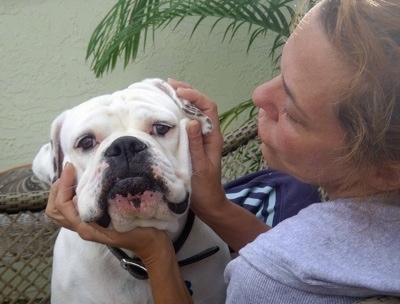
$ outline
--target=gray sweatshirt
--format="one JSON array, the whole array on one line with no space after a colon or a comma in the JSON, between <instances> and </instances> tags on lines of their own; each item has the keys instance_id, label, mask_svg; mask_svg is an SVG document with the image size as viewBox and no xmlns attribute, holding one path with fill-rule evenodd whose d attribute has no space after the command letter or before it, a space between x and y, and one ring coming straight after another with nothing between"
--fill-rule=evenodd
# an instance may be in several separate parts
<instances>
[{"instance_id":1,"label":"gray sweatshirt","mask_svg":"<svg viewBox=\"0 0 400 304\"><path fill-rule=\"evenodd\" d=\"M363 203L349 199L314 204L304 209L297 215L282 222L269 231L263 234L242 249L238 258L229 263L225 272L225 278L228 284L227 303L239 304L244 303L352 303L357 299L378 295L387 295L400 296L400 207L369 202Z\"/></svg>"}]
</instances>

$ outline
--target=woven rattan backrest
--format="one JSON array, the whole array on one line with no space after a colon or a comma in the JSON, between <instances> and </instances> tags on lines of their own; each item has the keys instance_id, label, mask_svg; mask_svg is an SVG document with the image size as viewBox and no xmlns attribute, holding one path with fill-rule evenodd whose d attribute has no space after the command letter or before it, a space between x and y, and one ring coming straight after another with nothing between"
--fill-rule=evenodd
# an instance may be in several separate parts
<instances>
[{"instance_id":1,"label":"woven rattan backrest","mask_svg":"<svg viewBox=\"0 0 400 304\"><path fill-rule=\"evenodd\" d=\"M224 144L222 154L222 182L224 183L232 180L252 172L268 167L262 156L260 148L260 142L257 136L257 122L253 120L247 122L237 129L229 133L224 136Z\"/></svg>"},{"instance_id":2,"label":"woven rattan backrest","mask_svg":"<svg viewBox=\"0 0 400 304\"><path fill-rule=\"evenodd\" d=\"M43 211L37 212L25 211L21 211L15 214L2 213L0 223L0 237L1 241L0 248L0 288L1 292L0 303L49 303L52 255L53 247L56 236L58 232L58 228L45 215Z\"/></svg>"}]
</instances>

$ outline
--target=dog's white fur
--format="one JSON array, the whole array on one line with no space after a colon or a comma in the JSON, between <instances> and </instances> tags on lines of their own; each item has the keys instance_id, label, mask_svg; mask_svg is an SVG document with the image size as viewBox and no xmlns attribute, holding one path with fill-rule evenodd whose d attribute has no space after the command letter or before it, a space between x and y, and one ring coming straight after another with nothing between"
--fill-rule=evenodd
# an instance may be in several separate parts
<instances>
[{"instance_id":1,"label":"dog's white fur","mask_svg":"<svg viewBox=\"0 0 400 304\"><path fill-rule=\"evenodd\" d=\"M77 208L82 219L87 222L97 221L110 228L122 232L138 227L153 227L167 231L174 241L180 233L187 217L187 203L190 192L191 165L185 124L192 118L202 121L203 133L211 132L211 121L202 113L177 97L174 90L160 79L147 79L115 93L94 98L64 112L56 118L51 127L51 142L43 146L33 162L33 170L40 179L50 182L57 178L66 162L73 163L77 174ZM153 303L148 281L135 279L126 270L122 269L117 258L103 245L82 240L76 233L62 228L57 239L54 251L52 282L52 303ZM223 303L225 298L224 269L230 258L229 249L210 228L196 218L189 237L177 255L178 260L182 260L213 246L220 246L219 252L201 261L181 268L183 276L191 287L195 303Z\"/></svg>"}]
</instances>

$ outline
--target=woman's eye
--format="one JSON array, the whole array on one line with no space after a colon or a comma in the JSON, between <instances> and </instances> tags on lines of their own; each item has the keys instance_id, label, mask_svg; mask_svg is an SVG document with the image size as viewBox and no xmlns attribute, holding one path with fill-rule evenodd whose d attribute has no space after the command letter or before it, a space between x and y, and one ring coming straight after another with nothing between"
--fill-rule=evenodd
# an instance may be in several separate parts
<instances>
[{"instance_id":1,"label":"woman's eye","mask_svg":"<svg viewBox=\"0 0 400 304\"><path fill-rule=\"evenodd\" d=\"M163 136L168 133L168 132L172 127L169 125L162 123L157 123L153 125L152 134Z\"/></svg>"},{"instance_id":2,"label":"woman's eye","mask_svg":"<svg viewBox=\"0 0 400 304\"><path fill-rule=\"evenodd\" d=\"M282 114L285 115L285 116L288 120L292 122L297 123L298 121L291 116L287 111L286 108L283 108L282 110Z\"/></svg>"},{"instance_id":3,"label":"woman's eye","mask_svg":"<svg viewBox=\"0 0 400 304\"><path fill-rule=\"evenodd\" d=\"M94 136L90 135L87 135L83 137L77 142L76 148L80 148L84 151L87 151L94 148L97 144L96 140L95 140Z\"/></svg>"}]
</instances>

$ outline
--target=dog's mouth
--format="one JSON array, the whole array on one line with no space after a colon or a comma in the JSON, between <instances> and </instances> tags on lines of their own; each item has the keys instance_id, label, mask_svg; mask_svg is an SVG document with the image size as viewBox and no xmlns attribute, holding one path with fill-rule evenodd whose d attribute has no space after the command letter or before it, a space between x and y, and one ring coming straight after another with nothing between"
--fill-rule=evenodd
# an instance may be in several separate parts
<instances>
[{"instance_id":1,"label":"dog's mouth","mask_svg":"<svg viewBox=\"0 0 400 304\"><path fill-rule=\"evenodd\" d=\"M154 218L156 219L165 217L165 213L169 210L173 213L180 215L184 213L188 208L189 202L189 194L188 192L182 202L171 202L166 197L167 192L162 183L151 180L145 177L130 177L118 181L107 191L100 203L103 215L95 222L104 227L109 227L111 220L116 221L128 220L134 218L147 219Z\"/></svg>"}]
</instances>

